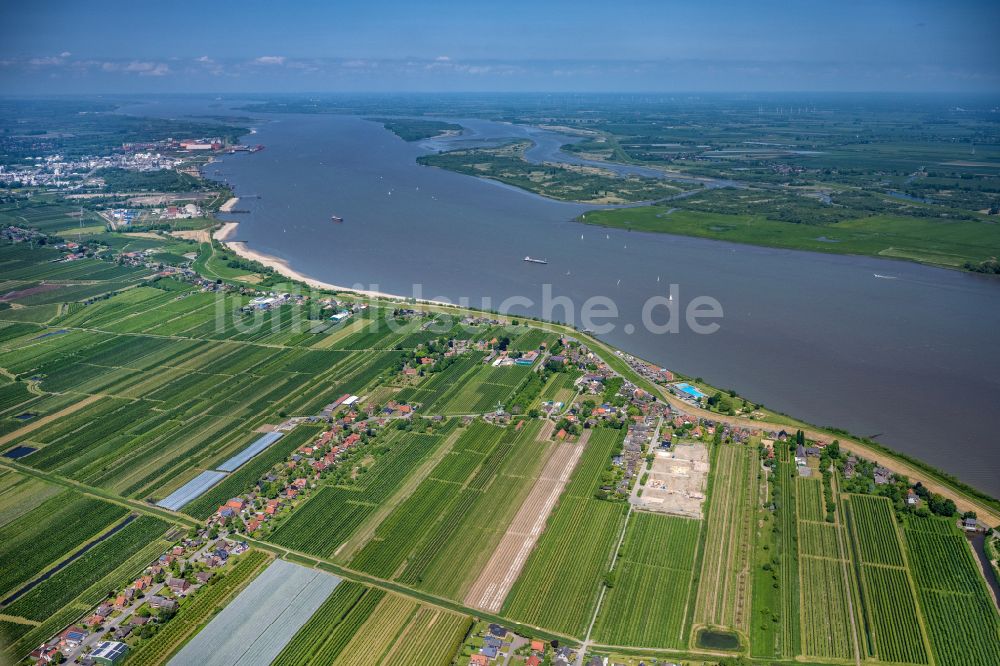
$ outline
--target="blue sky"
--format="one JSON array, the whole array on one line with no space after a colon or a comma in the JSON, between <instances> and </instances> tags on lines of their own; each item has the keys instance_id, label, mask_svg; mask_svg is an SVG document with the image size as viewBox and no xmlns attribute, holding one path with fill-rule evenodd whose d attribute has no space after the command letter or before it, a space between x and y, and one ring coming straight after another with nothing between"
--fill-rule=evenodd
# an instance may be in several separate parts
<instances>
[{"instance_id":1,"label":"blue sky","mask_svg":"<svg viewBox=\"0 0 1000 666\"><path fill-rule=\"evenodd\" d=\"M651 2L531 1L449 2L430 0L292 2L247 0L103 1L72 1L0 2L0 93L157 92L437 91L897 91L1000 92L1000 0L786 1Z\"/></svg>"}]
</instances>

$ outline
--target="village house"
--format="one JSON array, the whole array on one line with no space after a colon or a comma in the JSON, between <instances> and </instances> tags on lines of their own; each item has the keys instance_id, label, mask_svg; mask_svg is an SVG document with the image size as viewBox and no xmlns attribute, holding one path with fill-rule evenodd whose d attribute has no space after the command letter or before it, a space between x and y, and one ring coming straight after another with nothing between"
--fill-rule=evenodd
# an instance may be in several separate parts
<instances>
[{"instance_id":1,"label":"village house","mask_svg":"<svg viewBox=\"0 0 1000 666\"><path fill-rule=\"evenodd\" d=\"M191 588L191 584L187 580L175 578L168 578L166 582L167 587L176 595L181 596L185 595Z\"/></svg>"},{"instance_id":2,"label":"village house","mask_svg":"<svg viewBox=\"0 0 1000 666\"><path fill-rule=\"evenodd\" d=\"M175 600L157 595L153 595L148 598L147 602L151 608L158 610L167 610L169 611L176 610L177 606L177 602Z\"/></svg>"}]
</instances>

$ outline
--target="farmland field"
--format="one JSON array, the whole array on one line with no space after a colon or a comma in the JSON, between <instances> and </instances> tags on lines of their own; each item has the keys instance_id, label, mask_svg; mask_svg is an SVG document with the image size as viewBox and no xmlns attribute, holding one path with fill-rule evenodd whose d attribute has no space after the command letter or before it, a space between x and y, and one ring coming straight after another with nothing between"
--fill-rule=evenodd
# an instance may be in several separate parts
<instances>
[{"instance_id":1,"label":"farmland field","mask_svg":"<svg viewBox=\"0 0 1000 666\"><path fill-rule=\"evenodd\" d=\"M79 546L125 516L128 512L123 507L80 495L74 492L67 491L56 495L0 529L0 599L4 598L19 585L26 582L43 570L69 554ZM50 537L59 534L59 539Z\"/></svg>"},{"instance_id":2,"label":"farmland field","mask_svg":"<svg viewBox=\"0 0 1000 666\"><path fill-rule=\"evenodd\" d=\"M846 659L853 656L853 644L850 631L851 619L848 609L847 591L845 587L843 561L836 559L803 556L800 561L802 581L802 619L803 653L813 657Z\"/></svg>"},{"instance_id":3,"label":"farmland field","mask_svg":"<svg viewBox=\"0 0 1000 666\"><path fill-rule=\"evenodd\" d=\"M594 499L593 494L597 489L611 453L618 444L620 433L599 431L591 435L586 449L543 533L503 605L501 613L526 623L542 626L573 635L580 635L585 632L598 596L602 579L609 570L614 547L620 535L626 512L626 504Z\"/></svg>"},{"instance_id":4,"label":"farmland field","mask_svg":"<svg viewBox=\"0 0 1000 666\"><path fill-rule=\"evenodd\" d=\"M525 427L501 429L474 421L455 443L450 452L406 500L384 519L368 542L351 561L351 566L371 574L398 580L435 593L458 598L462 596L501 538L508 523L532 484L548 450L548 445L536 441L540 423L534 423ZM483 521L483 515L490 515L492 521Z\"/></svg>"},{"instance_id":5,"label":"farmland field","mask_svg":"<svg viewBox=\"0 0 1000 666\"><path fill-rule=\"evenodd\" d=\"M903 557L895 516L888 498L863 495L850 495L845 502L848 509L848 522L861 584L861 599L868 629L869 650L882 661L923 664L929 661L923 625L910 576Z\"/></svg>"},{"instance_id":6,"label":"farmland field","mask_svg":"<svg viewBox=\"0 0 1000 666\"><path fill-rule=\"evenodd\" d=\"M168 527L167 523L159 519L142 515L105 540L99 543L64 568L32 589L3 609L5 614L14 615L37 621L44 620L110 574L150 543L162 536ZM105 589L98 591L102 597ZM124 578L135 572L129 572Z\"/></svg>"},{"instance_id":7,"label":"farmland field","mask_svg":"<svg viewBox=\"0 0 1000 666\"><path fill-rule=\"evenodd\" d=\"M12 522L24 514L29 512L50 498L62 492L62 488L33 477L29 477L16 472L2 470L0 474L0 528Z\"/></svg>"},{"instance_id":8,"label":"farmland field","mask_svg":"<svg viewBox=\"0 0 1000 666\"><path fill-rule=\"evenodd\" d=\"M422 460L429 456L442 443L443 437L436 435L406 435L391 436L381 444L387 450L356 484L344 486L327 485L321 488L270 535L269 540L285 547L323 557L331 557L360 525L394 490Z\"/></svg>"},{"instance_id":9,"label":"farmland field","mask_svg":"<svg viewBox=\"0 0 1000 666\"><path fill-rule=\"evenodd\" d=\"M694 624L731 628L747 633L751 614L751 557L753 546L753 525L758 497L759 464L756 449L743 446L721 446L718 451L715 473L727 482L715 484L708 513L705 549L695 610Z\"/></svg>"},{"instance_id":10,"label":"farmland field","mask_svg":"<svg viewBox=\"0 0 1000 666\"><path fill-rule=\"evenodd\" d=\"M796 484L797 510L799 518L806 521L819 522L824 521L826 513L824 507L822 480L812 477L796 477Z\"/></svg>"},{"instance_id":11,"label":"farmland field","mask_svg":"<svg viewBox=\"0 0 1000 666\"><path fill-rule=\"evenodd\" d=\"M285 647L273 662L274 666L299 666L327 664L372 664L385 663L446 665L450 663L471 623L468 617L422 605L414 601L355 583L345 582L340 584Z\"/></svg>"},{"instance_id":12,"label":"farmland field","mask_svg":"<svg viewBox=\"0 0 1000 666\"><path fill-rule=\"evenodd\" d=\"M902 566L903 562L893 510L890 501L886 498L880 498L869 496L855 495L850 498L851 513L859 544L862 561L866 563Z\"/></svg>"},{"instance_id":13,"label":"farmland field","mask_svg":"<svg viewBox=\"0 0 1000 666\"><path fill-rule=\"evenodd\" d=\"M953 521L946 519L908 517L904 531L908 561L911 565L923 614L926 619L931 647L937 663L959 666L975 666L986 663L1000 654L1000 618L993 604L964 535L960 534Z\"/></svg>"},{"instance_id":14,"label":"farmland field","mask_svg":"<svg viewBox=\"0 0 1000 666\"><path fill-rule=\"evenodd\" d=\"M617 574L615 584L605 595L594 632L595 640L604 644L633 646L681 648L687 646L684 623L691 590L698 539L703 521L635 511L630 520L616 566ZM640 622L633 614L635 608L642 608L645 618Z\"/></svg>"},{"instance_id":15,"label":"farmland field","mask_svg":"<svg viewBox=\"0 0 1000 666\"><path fill-rule=\"evenodd\" d=\"M281 560L275 560L169 661L179 666L196 663L205 665L246 664L269 663L308 620L341 581L335 576Z\"/></svg>"},{"instance_id":16,"label":"farmland field","mask_svg":"<svg viewBox=\"0 0 1000 666\"><path fill-rule=\"evenodd\" d=\"M845 659L852 659L865 648L856 645L858 626L855 619L859 612L859 599L854 596L858 582L854 576L855 570L849 557L841 512L834 512L832 523L826 521L822 480L802 477L795 471L797 491L801 493L797 505L809 518L798 517L797 533L800 556L799 565L800 594L802 613L800 621L802 640L802 653L810 657Z\"/></svg>"},{"instance_id":17,"label":"farmland field","mask_svg":"<svg viewBox=\"0 0 1000 666\"><path fill-rule=\"evenodd\" d=\"M751 655L762 658L793 657L801 653L801 608L799 570L799 550L801 543L796 527L808 524L797 520L797 492L796 479L800 477L787 446L775 448L775 462L769 483L771 511L765 506L758 514L763 520L758 519L757 542L755 548L753 586L753 616L750 633Z\"/></svg>"},{"instance_id":18,"label":"farmland field","mask_svg":"<svg viewBox=\"0 0 1000 666\"><path fill-rule=\"evenodd\" d=\"M181 602L175 618L132 634L130 663L452 664L473 625L521 622L545 637L589 637L591 645L690 661L707 658L709 645L690 639L707 628L733 635L735 656L771 663L975 665L988 663L1000 650L1000 620L964 536L946 519L919 518L877 495L837 495L837 483L799 475L786 446L778 446L774 472L767 475L755 444L714 443L684 426L682 431L708 445L712 462L703 521L635 510L622 499L607 499L636 452L633 423L659 415L653 402L583 386L575 409L550 418L529 415L545 401L571 401L579 374L626 367L625 359L583 355L560 372L525 365L493 366L482 360L504 347L516 353L545 348L573 360L579 348L546 329L492 321L442 332L427 326L434 318L392 304L350 305L355 296L336 295L339 304L286 302L266 310L244 307L260 292L283 289L270 274L267 289L219 294L215 285L101 259L58 261L61 251L22 244L0 246L0 444L0 453L25 447L0 464L0 632L4 662L16 660L109 600L192 529L202 545L245 538L252 550L218 567L211 582ZM157 258L179 262L186 247L167 238L107 233L109 248L155 248ZM219 472L214 485L173 513L155 505L205 472ZM63 205L43 205L23 216L55 231L74 219ZM620 416L588 423L592 406L604 401L630 405ZM235 496L248 500L246 511L222 527L217 507ZM331 329L318 306L356 308L353 319ZM270 431L284 434L253 456L227 463ZM329 455L304 448L326 430L333 438ZM823 489L832 490L839 510L828 515ZM330 405L346 393L359 396L354 407ZM247 275L216 257L221 274ZM565 440L552 435L561 426L572 433ZM499 403L519 415L494 414ZM17 222L23 214L1 206ZM668 412L663 423L681 428Z\"/></svg>"}]
</instances>

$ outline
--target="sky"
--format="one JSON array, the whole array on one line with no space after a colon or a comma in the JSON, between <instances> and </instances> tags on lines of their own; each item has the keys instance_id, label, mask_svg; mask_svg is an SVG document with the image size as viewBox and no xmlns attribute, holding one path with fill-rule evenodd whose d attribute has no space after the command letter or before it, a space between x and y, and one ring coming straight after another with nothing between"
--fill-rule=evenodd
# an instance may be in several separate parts
<instances>
[{"instance_id":1,"label":"sky","mask_svg":"<svg viewBox=\"0 0 1000 666\"><path fill-rule=\"evenodd\" d=\"M1000 0L817 0L643 1L538 0L526 1L351 0L301 1L217 0L150 2L140 0L0 2L0 94L206 92L777 92L789 91L1000 92Z\"/></svg>"}]
</instances>

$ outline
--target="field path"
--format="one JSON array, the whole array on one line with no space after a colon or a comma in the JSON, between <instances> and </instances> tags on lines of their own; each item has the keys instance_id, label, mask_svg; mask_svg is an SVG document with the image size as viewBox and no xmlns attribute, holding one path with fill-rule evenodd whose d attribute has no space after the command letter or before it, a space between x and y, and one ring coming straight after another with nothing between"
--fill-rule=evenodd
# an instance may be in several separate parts
<instances>
[{"instance_id":1,"label":"field path","mask_svg":"<svg viewBox=\"0 0 1000 666\"><path fill-rule=\"evenodd\" d=\"M6 445L9 442L30 433L55 420L69 415L87 406L100 399L105 396L99 395L91 395L59 411L41 418L26 426L11 432L4 436L0 437L0 446Z\"/></svg>"},{"instance_id":2,"label":"field path","mask_svg":"<svg viewBox=\"0 0 1000 666\"><path fill-rule=\"evenodd\" d=\"M334 552L334 557L341 561L349 562L353 557L372 537L378 527L388 515L410 496L444 458L449 454L455 443L467 429L459 428L448 435L446 439L431 456L426 459L406 480L391 497L380 505L348 539Z\"/></svg>"},{"instance_id":3,"label":"field path","mask_svg":"<svg viewBox=\"0 0 1000 666\"><path fill-rule=\"evenodd\" d=\"M850 585L850 565L843 526L841 522L841 511L834 511L834 523L836 527L837 543L843 577L844 591L847 602L847 609L849 614L852 643L855 665L860 666L862 659L860 649L860 639L858 634L859 612L854 607L854 597ZM836 475L831 475L831 481L834 491L834 497L839 498L840 494L839 483ZM800 600L800 609L802 605Z\"/></svg>"},{"instance_id":4,"label":"field path","mask_svg":"<svg viewBox=\"0 0 1000 666\"><path fill-rule=\"evenodd\" d=\"M464 598L467 605L495 613L499 610L546 525L549 517L584 450L591 431L587 429L576 444L562 443L554 450L537 480L512 521L489 561Z\"/></svg>"}]
</instances>

